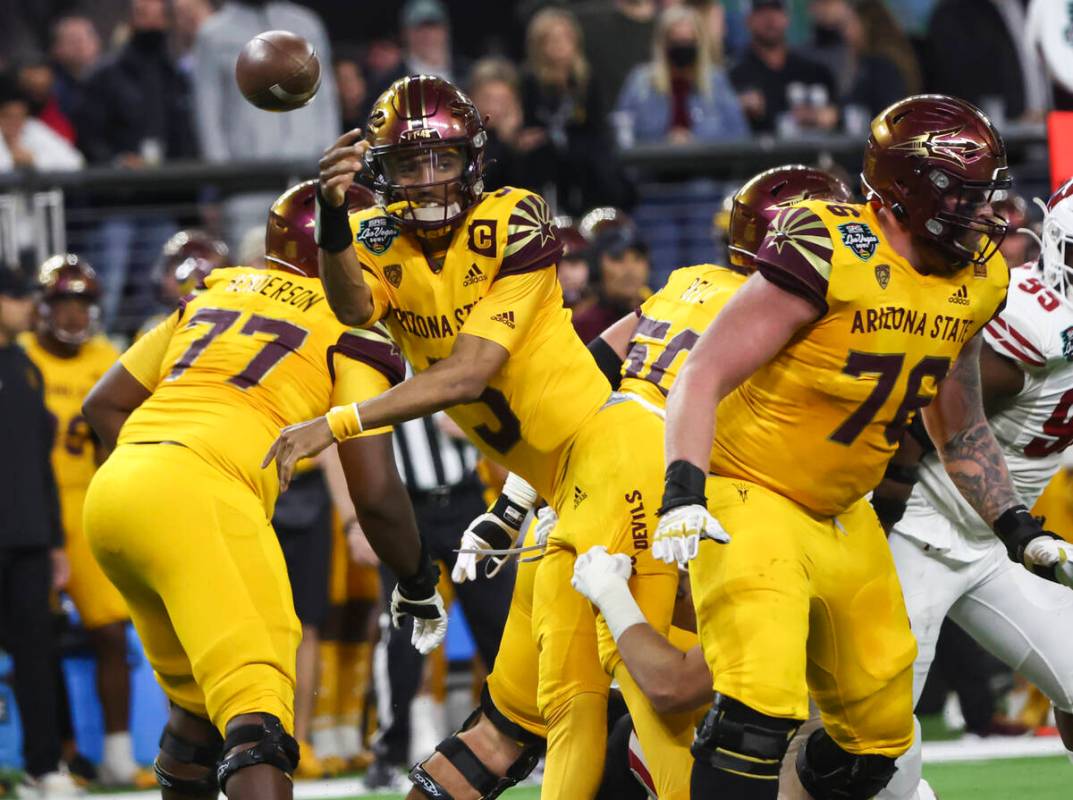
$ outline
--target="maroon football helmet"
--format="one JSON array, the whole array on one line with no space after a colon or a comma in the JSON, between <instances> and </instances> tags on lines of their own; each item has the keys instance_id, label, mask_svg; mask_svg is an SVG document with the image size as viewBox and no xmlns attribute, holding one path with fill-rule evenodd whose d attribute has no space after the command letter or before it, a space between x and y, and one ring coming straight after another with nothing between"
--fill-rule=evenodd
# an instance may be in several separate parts
<instances>
[{"instance_id":1,"label":"maroon football helmet","mask_svg":"<svg viewBox=\"0 0 1073 800\"><path fill-rule=\"evenodd\" d=\"M962 99L941 95L916 95L892 104L872 121L861 179L868 198L887 206L915 237L930 244L957 265L986 262L997 249L1008 229L1006 220L994 213L992 203L1003 200L1010 185L1004 141L987 117L976 107Z\"/></svg>"},{"instance_id":2,"label":"maroon football helmet","mask_svg":"<svg viewBox=\"0 0 1073 800\"><path fill-rule=\"evenodd\" d=\"M265 259L269 266L284 269L312 277L319 275L318 248L314 238L316 192L318 181L314 179L297 184L286 191L274 202L269 211L265 242ZM346 201L350 214L371 206L375 201L371 191L353 183L347 191Z\"/></svg>"},{"instance_id":3,"label":"maroon football helmet","mask_svg":"<svg viewBox=\"0 0 1073 800\"><path fill-rule=\"evenodd\" d=\"M229 254L228 245L203 231L194 229L184 229L174 234L164 245L158 268L160 291L169 302L204 288L204 281L211 271L225 263Z\"/></svg>"},{"instance_id":4,"label":"maroon football helmet","mask_svg":"<svg viewBox=\"0 0 1073 800\"><path fill-rule=\"evenodd\" d=\"M85 343L96 333L100 313L98 303L101 291L95 271L84 259L73 253L53 255L41 264L38 276L38 284L42 294L38 308L39 325L46 333L62 343L76 346ZM77 298L87 303L89 312L87 325L75 329L59 325L53 313L53 307L56 302L67 298Z\"/></svg>"},{"instance_id":5,"label":"maroon football helmet","mask_svg":"<svg viewBox=\"0 0 1073 800\"><path fill-rule=\"evenodd\" d=\"M556 228L557 237L563 246L563 258L581 259L586 257L591 244L581 232L570 216L557 216L552 220Z\"/></svg>"},{"instance_id":6,"label":"maroon football helmet","mask_svg":"<svg viewBox=\"0 0 1073 800\"><path fill-rule=\"evenodd\" d=\"M483 194L484 150L488 138L480 114L471 100L453 84L438 77L418 75L398 79L380 96L371 111L366 128L366 139L371 147L366 151L364 168L381 205L385 206L389 214L406 227L427 230L442 228L457 222Z\"/></svg>"},{"instance_id":7,"label":"maroon football helmet","mask_svg":"<svg viewBox=\"0 0 1073 800\"><path fill-rule=\"evenodd\" d=\"M774 168L754 176L734 194L730 213L727 246L731 266L746 272L755 270L754 258L773 220L780 210L794 203L810 199L822 199L840 203L852 202L852 192L843 181L823 170L799 164L794 164Z\"/></svg>"}]
</instances>

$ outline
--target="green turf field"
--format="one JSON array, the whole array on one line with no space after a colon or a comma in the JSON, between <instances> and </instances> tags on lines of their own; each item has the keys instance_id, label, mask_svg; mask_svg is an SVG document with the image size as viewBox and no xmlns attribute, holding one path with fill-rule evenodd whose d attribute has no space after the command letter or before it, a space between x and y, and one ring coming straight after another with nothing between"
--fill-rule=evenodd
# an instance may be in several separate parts
<instances>
[{"instance_id":1,"label":"green turf field","mask_svg":"<svg viewBox=\"0 0 1073 800\"><path fill-rule=\"evenodd\" d=\"M1027 758L931 764L925 766L925 774L940 800L1067 800L1073 796L1073 767L1065 756L1041 758ZM539 787L524 787L507 792L502 796L507 800L539 800ZM377 794L373 795L355 795L344 800L365 800L372 798L379 800L396 800L403 796L395 794Z\"/></svg>"}]
</instances>

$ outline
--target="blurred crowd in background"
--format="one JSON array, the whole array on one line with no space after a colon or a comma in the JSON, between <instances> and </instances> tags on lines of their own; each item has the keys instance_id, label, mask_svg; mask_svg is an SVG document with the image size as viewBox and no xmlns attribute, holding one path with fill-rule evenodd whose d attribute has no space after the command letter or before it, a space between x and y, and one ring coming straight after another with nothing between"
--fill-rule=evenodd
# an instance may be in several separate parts
<instances>
[{"instance_id":1,"label":"blurred crowd in background","mask_svg":"<svg viewBox=\"0 0 1073 800\"><path fill-rule=\"evenodd\" d=\"M652 194L616 156L631 148L772 140L821 141L842 134L864 141L871 117L896 99L922 90L956 94L978 104L1000 124L1039 123L1047 111L1071 103L1025 40L1026 2L1019 0L592 0L569 2L478 0L344 3L332 0L0 0L0 174L108 168L137 172L173 162L231 165L267 158L314 162L342 131L362 127L374 99L395 79L414 72L438 75L464 86L488 122L488 190L511 184L541 192L555 211L565 249L558 274L578 332L585 342L641 303L672 268L700 261L723 262L729 188L697 176L675 184L675 206ZM377 565L329 461L312 465L280 501L276 522L292 572L305 638L299 660L296 734L305 742L300 778L365 768L371 788L394 786L411 750L429 750L471 706L506 615L511 576L452 613L453 642L426 664L383 621ZM279 190L222 191L210 184L160 189L91 182L64 192L61 241L96 271L93 289L82 297L98 330L123 343L168 309L202 272L224 263L261 264L267 210ZM434 527L456 538L503 479L442 416L399 427L396 453L426 537ZM1024 731L1046 724L1046 706L1024 689L1015 709L999 701L1013 684L1013 676L954 630L946 639L926 702L942 707L951 688L960 694L964 727L979 735ZM263 113L244 101L234 81L234 62L245 41L271 28L293 31L313 42L324 68L320 91L308 107L288 114ZM0 192L0 216L8 208L13 225L0 224L0 257L31 281L42 261L39 201L24 191ZM93 779L101 752L83 758L85 726L66 723L64 755L73 770ZM1002 209L1015 229L1032 225L1032 205L1013 195ZM1002 246L1012 264L1034 257L1032 238L1015 233ZM128 785L152 780L121 757L106 781ZM108 653L75 629L63 638L71 652Z\"/></svg>"},{"instance_id":2,"label":"blurred crowd in background","mask_svg":"<svg viewBox=\"0 0 1073 800\"><path fill-rule=\"evenodd\" d=\"M1070 99L1050 82L1037 52L1025 43L1025 0L596 0L573 2L477 0L449 5L439 0L351 4L318 0L46 0L32 3L0 2L0 172L30 168L45 171L108 165L133 171L188 158L221 164L258 159L314 159L342 131L361 126L377 94L402 74L431 73L463 85L489 120L489 189L511 184L541 191L556 212L578 219L593 207L611 206L629 211L647 199L615 154L637 145L737 142L764 137L795 140L865 134L870 117L897 98L925 90L959 95L981 106L999 123L1036 120ZM246 231L259 225L274 192L221 193L202 185L184 190L68 192L65 199L68 239L96 268L103 282L105 319L113 323L124 297L143 313L150 296L149 273L162 244L180 227L204 227L225 240L238 255ZM244 103L232 74L241 45L265 29L288 29L312 41L324 66L321 91L307 108L287 114L269 114ZM25 208L10 247L32 269L35 229ZM693 253L674 250L674 231L663 231L673 244L656 243L658 271L662 274Z\"/></svg>"}]
</instances>

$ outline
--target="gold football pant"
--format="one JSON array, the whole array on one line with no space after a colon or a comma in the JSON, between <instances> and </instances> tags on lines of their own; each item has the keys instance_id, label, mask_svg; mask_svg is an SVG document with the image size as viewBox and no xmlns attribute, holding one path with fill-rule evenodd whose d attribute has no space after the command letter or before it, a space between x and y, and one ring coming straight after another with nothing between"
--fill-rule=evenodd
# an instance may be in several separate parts
<instances>
[{"instance_id":1,"label":"gold football pant","mask_svg":"<svg viewBox=\"0 0 1073 800\"><path fill-rule=\"evenodd\" d=\"M66 590L74 603L85 628L91 630L129 619L129 613L121 595L104 573L91 551L83 529L83 512L86 490L81 488L63 488L60 493L60 501L65 538L65 549L70 565L71 574Z\"/></svg>"},{"instance_id":2,"label":"gold football pant","mask_svg":"<svg viewBox=\"0 0 1073 800\"><path fill-rule=\"evenodd\" d=\"M709 508L733 539L727 546L705 541L689 566L700 637L713 677L714 690L772 717L806 720L810 692L820 710L824 726L833 739L849 753L897 756L907 750L913 738L912 669L916 648L887 540L867 500L862 499L834 519L816 516L790 500L751 482L719 477L708 482Z\"/></svg>"},{"instance_id":3,"label":"gold football pant","mask_svg":"<svg viewBox=\"0 0 1073 800\"><path fill-rule=\"evenodd\" d=\"M215 469L191 450L177 445L120 445L96 474L85 500L85 531L91 547L105 573L123 595L157 679L172 702L190 712L210 719L222 734L229 719L242 713L263 712L278 716L287 732L292 732L296 650L301 636L281 549L259 500L245 485Z\"/></svg>"},{"instance_id":4,"label":"gold football pant","mask_svg":"<svg viewBox=\"0 0 1073 800\"><path fill-rule=\"evenodd\" d=\"M610 678L621 661L605 622L595 616L592 605L570 585L576 556L599 544L630 557L635 569L628 586L647 619L661 635L668 632L676 594L677 569L651 557L650 544L663 487L663 419L634 401L615 398L583 427L570 446L564 471L551 502L559 517L535 576L533 606L533 632L539 656L537 705L548 727L548 748L542 792L543 798L585 798L593 795L601 777L606 740L606 699ZM643 714L636 696L625 696L630 708Z\"/></svg>"}]
</instances>

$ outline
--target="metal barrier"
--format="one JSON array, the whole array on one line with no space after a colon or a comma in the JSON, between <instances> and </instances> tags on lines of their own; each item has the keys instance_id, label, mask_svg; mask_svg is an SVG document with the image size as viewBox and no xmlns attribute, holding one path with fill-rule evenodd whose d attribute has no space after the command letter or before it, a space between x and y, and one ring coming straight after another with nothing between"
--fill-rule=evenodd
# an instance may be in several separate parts
<instances>
[{"instance_id":1,"label":"metal barrier","mask_svg":"<svg viewBox=\"0 0 1073 800\"><path fill-rule=\"evenodd\" d=\"M268 204L286 187L317 172L313 158L295 161L173 162L137 170L96 166L74 172L50 173L23 171L0 174L0 261L5 265L39 263L49 254L67 249L85 254L100 272L109 297L105 304L105 317L112 329L129 334L156 306L153 271L162 243L179 227L204 227L224 237L235 251L246 230L263 225ZM712 237L711 221L725 196L755 172L780 164L798 162L838 165L850 175L857 173L864 150L861 136L832 135L780 140L767 137L718 144L640 145L622 150L617 156L638 185L639 202L633 214L651 248L654 285L672 269L685 264L723 259L722 248ZM1007 127L1006 140L1019 191L1026 195L1047 194L1047 141L1042 125Z\"/></svg>"}]
</instances>

